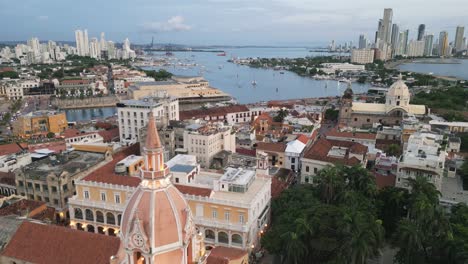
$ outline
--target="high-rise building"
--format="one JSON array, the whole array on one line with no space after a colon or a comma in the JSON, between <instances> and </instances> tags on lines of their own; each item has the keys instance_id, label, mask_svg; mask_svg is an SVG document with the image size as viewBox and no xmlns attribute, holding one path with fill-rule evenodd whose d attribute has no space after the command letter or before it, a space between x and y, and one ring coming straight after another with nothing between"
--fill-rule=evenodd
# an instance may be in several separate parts
<instances>
[{"instance_id":1,"label":"high-rise building","mask_svg":"<svg viewBox=\"0 0 468 264\"><path fill-rule=\"evenodd\" d=\"M433 54L433 50L434 36L433 34L429 34L424 37L425 46L424 49L424 56L432 56Z\"/></svg>"},{"instance_id":2,"label":"high-rise building","mask_svg":"<svg viewBox=\"0 0 468 264\"><path fill-rule=\"evenodd\" d=\"M446 31L441 31L439 37L439 41L438 50L439 48L438 55L441 56L448 56L449 54L449 47L448 32Z\"/></svg>"},{"instance_id":3,"label":"high-rise building","mask_svg":"<svg viewBox=\"0 0 468 264\"><path fill-rule=\"evenodd\" d=\"M363 49L367 48L367 41L368 43L366 36L362 34L359 37L359 43L358 47L359 49Z\"/></svg>"},{"instance_id":4,"label":"high-rise building","mask_svg":"<svg viewBox=\"0 0 468 264\"><path fill-rule=\"evenodd\" d=\"M107 50L107 44L105 38L105 33L103 32L101 32L100 45L100 49L103 50Z\"/></svg>"},{"instance_id":5,"label":"high-rise building","mask_svg":"<svg viewBox=\"0 0 468 264\"><path fill-rule=\"evenodd\" d=\"M460 51L464 50L464 26L457 26L456 31L455 44L455 48L457 52Z\"/></svg>"},{"instance_id":6,"label":"high-rise building","mask_svg":"<svg viewBox=\"0 0 468 264\"><path fill-rule=\"evenodd\" d=\"M423 40L425 33L425 24L420 24L418 28L418 35L417 40L419 41Z\"/></svg>"},{"instance_id":7,"label":"high-rise building","mask_svg":"<svg viewBox=\"0 0 468 264\"><path fill-rule=\"evenodd\" d=\"M97 38L92 38L90 44L90 57L94 58L99 59L101 55L100 46L99 42L98 42Z\"/></svg>"},{"instance_id":8,"label":"high-rise building","mask_svg":"<svg viewBox=\"0 0 468 264\"><path fill-rule=\"evenodd\" d=\"M424 55L425 41L421 40L422 41L416 41L412 40L409 42L408 49L408 57L420 57Z\"/></svg>"},{"instance_id":9,"label":"high-rise building","mask_svg":"<svg viewBox=\"0 0 468 264\"><path fill-rule=\"evenodd\" d=\"M406 31L400 32L399 37L399 49L397 55L407 55L408 47L408 42L409 30L404 30Z\"/></svg>"},{"instance_id":10,"label":"high-rise building","mask_svg":"<svg viewBox=\"0 0 468 264\"><path fill-rule=\"evenodd\" d=\"M389 43L391 42L391 38L392 22L393 12L391 8L385 8L384 11L384 15L382 23L382 34L381 38L384 43Z\"/></svg>"},{"instance_id":11,"label":"high-rise building","mask_svg":"<svg viewBox=\"0 0 468 264\"><path fill-rule=\"evenodd\" d=\"M397 24L393 24L392 27L391 42L393 54L394 57L398 52L399 48L399 33L400 35L399 27Z\"/></svg>"},{"instance_id":12,"label":"high-rise building","mask_svg":"<svg viewBox=\"0 0 468 264\"><path fill-rule=\"evenodd\" d=\"M89 45L87 33L87 29L83 32L82 30L76 30L75 32L76 46L77 50L77 54L80 56L88 56L89 54Z\"/></svg>"},{"instance_id":13,"label":"high-rise building","mask_svg":"<svg viewBox=\"0 0 468 264\"><path fill-rule=\"evenodd\" d=\"M374 61L374 49L353 49L351 53L351 63L364 64L373 63Z\"/></svg>"}]
</instances>

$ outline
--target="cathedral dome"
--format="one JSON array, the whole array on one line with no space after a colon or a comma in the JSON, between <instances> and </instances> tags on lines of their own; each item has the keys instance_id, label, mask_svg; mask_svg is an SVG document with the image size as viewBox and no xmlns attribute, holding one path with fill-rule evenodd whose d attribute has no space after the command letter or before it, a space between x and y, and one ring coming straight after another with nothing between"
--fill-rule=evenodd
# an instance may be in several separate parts
<instances>
[{"instance_id":1,"label":"cathedral dome","mask_svg":"<svg viewBox=\"0 0 468 264\"><path fill-rule=\"evenodd\" d=\"M140 174L141 182L127 203L123 214L121 226L121 249L117 257L120 261L115 263L143 263L189 263L197 257L195 253L200 252L195 250L198 246L194 245L196 232L190 208L183 196L172 183L170 170L164 162L164 150L157 131L154 117L150 113L148 124L148 133L146 143L143 149L144 163Z\"/></svg>"},{"instance_id":2,"label":"cathedral dome","mask_svg":"<svg viewBox=\"0 0 468 264\"><path fill-rule=\"evenodd\" d=\"M391 85L387 93L387 96L396 97L400 96L400 98L409 98L410 96L409 90L408 87L402 79L401 74L400 74L399 78L396 82Z\"/></svg>"}]
</instances>

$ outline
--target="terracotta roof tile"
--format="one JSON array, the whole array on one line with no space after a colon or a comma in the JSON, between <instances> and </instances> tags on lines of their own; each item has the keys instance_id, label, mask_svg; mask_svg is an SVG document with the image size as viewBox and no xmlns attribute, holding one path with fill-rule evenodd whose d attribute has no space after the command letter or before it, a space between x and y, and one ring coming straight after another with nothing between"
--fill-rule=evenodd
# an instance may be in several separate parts
<instances>
[{"instance_id":1,"label":"terracotta roof tile","mask_svg":"<svg viewBox=\"0 0 468 264\"><path fill-rule=\"evenodd\" d=\"M308 137L307 139L307 136L301 134L301 135L297 137L297 141L298 140L303 143L306 144L308 143L309 139Z\"/></svg>"},{"instance_id":2,"label":"terracotta roof tile","mask_svg":"<svg viewBox=\"0 0 468 264\"><path fill-rule=\"evenodd\" d=\"M214 247L211 251L207 259L207 264L226 264L230 263L230 261L234 260L238 260L245 257L248 253L248 252L240 249L223 247L224 246L217 246L219 247Z\"/></svg>"},{"instance_id":3,"label":"terracotta roof tile","mask_svg":"<svg viewBox=\"0 0 468 264\"><path fill-rule=\"evenodd\" d=\"M255 158L256 154L256 151L254 150L242 148L236 148L236 153L248 156L254 156Z\"/></svg>"},{"instance_id":4,"label":"terracotta roof tile","mask_svg":"<svg viewBox=\"0 0 468 264\"><path fill-rule=\"evenodd\" d=\"M118 127L107 130L102 130L98 131L98 134L102 136L104 142L110 142L114 140L119 137L119 129Z\"/></svg>"},{"instance_id":5,"label":"terracotta roof tile","mask_svg":"<svg viewBox=\"0 0 468 264\"><path fill-rule=\"evenodd\" d=\"M182 193L184 194L200 196L206 197L210 197L212 192L212 190L207 188L203 188L190 186L175 184L174 186Z\"/></svg>"},{"instance_id":6,"label":"terracotta roof tile","mask_svg":"<svg viewBox=\"0 0 468 264\"><path fill-rule=\"evenodd\" d=\"M286 148L286 144L282 143L261 142L260 142L257 143L257 147L256 149L258 150L274 152L284 152Z\"/></svg>"},{"instance_id":7,"label":"terracotta roof tile","mask_svg":"<svg viewBox=\"0 0 468 264\"><path fill-rule=\"evenodd\" d=\"M322 138L317 141L309 148L305 151L304 158L321 161L335 163L339 163L350 166L356 165L360 164L360 160L355 157L349 158L349 152L357 154L363 154L363 155L367 153L368 147L359 143L353 142L333 140L329 140ZM329 151L335 146L347 148L348 150L343 158L333 157L328 156Z\"/></svg>"},{"instance_id":8,"label":"terracotta roof tile","mask_svg":"<svg viewBox=\"0 0 468 264\"><path fill-rule=\"evenodd\" d=\"M17 153L22 151L22 150L19 145L15 143L11 143L11 144L0 145L0 156L7 155L9 155Z\"/></svg>"},{"instance_id":9,"label":"terracotta roof tile","mask_svg":"<svg viewBox=\"0 0 468 264\"><path fill-rule=\"evenodd\" d=\"M383 175L377 172L373 172L374 175L376 180L376 184L379 190L380 189L381 189L388 186L389 187L394 187L396 182L396 176L392 174L387 175Z\"/></svg>"},{"instance_id":10,"label":"terracotta roof tile","mask_svg":"<svg viewBox=\"0 0 468 264\"><path fill-rule=\"evenodd\" d=\"M12 186L16 186L15 179L15 174L12 172L0 172L0 183Z\"/></svg>"},{"instance_id":11,"label":"terracotta roof tile","mask_svg":"<svg viewBox=\"0 0 468 264\"><path fill-rule=\"evenodd\" d=\"M370 133L364 133L344 132L340 132L336 128L332 129L326 133L326 136L336 137L349 138L362 139L375 140L376 138L376 134Z\"/></svg>"},{"instance_id":12,"label":"terracotta roof tile","mask_svg":"<svg viewBox=\"0 0 468 264\"><path fill-rule=\"evenodd\" d=\"M2 255L31 263L46 264L57 264L61 263L74 264L80 264L84 263L91 264L98 264L109 263L110 257L117 253L120 243L120 239L116 237L102 235L56 226L39 224L27 222L23 222L11 239L9 243L4 250Z\"/></svg>"},{"instance_id":13,"label":"terracotta roof tile","mask_svg":"<svg viewBox=\"0 0 468 264\"><path fill-rule=\"evenodd\" d=\"M99 168L84 178L83 177L83 181L88 181L120 185L134 187L138 186L141 181L141 179L137 177L120 175L115 174L114 169L115 169L115 165L123 159L130 155L139 155L139 144L135 144L113 155L113 160L110 162Z\"/></svg>"},{"instance_id":14,"label":"terracotta roof tile","mask_svg":"<svg viewBox=\"0 0 468 264\"><path fill-rule=\"evenodd\" d=\"M46 209L45 202L35 201L36 200L21 199L23 200L15 201L8 205L7 205L0 209L0 216L4 216L13 215L23 216L27 211L29 216L31 216L38 212L42 211Z\"/></svg>"}]
</instances>

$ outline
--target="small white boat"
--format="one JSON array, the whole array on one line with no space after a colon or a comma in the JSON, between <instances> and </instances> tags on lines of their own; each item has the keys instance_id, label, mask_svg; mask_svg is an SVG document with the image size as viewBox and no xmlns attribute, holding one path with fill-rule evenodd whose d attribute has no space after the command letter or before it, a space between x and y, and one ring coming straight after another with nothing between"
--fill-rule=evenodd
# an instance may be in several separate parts
<instances>
[{"instance_id":1,"label":"small white boat","mask_svg":"<svg viewBox=\"0 0 468 264\"><path fill-rule=\"evenodd\" d=\"M254 79L254 81L252 81L252 85L255 86L257 85L257 83Z\"/></svg>"}]
</instances>

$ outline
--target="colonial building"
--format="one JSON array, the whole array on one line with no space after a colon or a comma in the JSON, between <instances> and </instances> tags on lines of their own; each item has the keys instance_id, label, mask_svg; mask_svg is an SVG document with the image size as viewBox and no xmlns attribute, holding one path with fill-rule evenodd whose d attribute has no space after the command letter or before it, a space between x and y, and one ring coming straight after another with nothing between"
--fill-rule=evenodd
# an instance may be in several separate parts
<instances>
[{"instance_id":1,"label":"colonial building","mask_svg":"<svg viewBox=\"0 0 468 264\"><path fill-rule=\"evenodd\" d=\"M344 127L369 128L373 126L374 123L379 123L386 126L395 125L400 125L404 117L408 115L412 115L419 117L426 115L428 111L425 105L414 105L410 104L410 95L409 90L400 75L399 80L390 87L386 95L386 102L383 104L375 103L353 102L353 92L350 85L347 88L341 100L341 105L339 117L339 126Z\"/></svg>"},{"instance_id":2,"label":"colonial building","mask_svg":"<svg viewBox=\"0 0 468 264\"><path fill-rule=\"evenodd\" d=\"M155 121L151 112L149 119L148 133L144 150L144 166L141 170L140 177L141 181L125 207L122 220L120 237L121 241L118 253L111 257L111 264L158 263L206 263L206 257L203 236L196 230L193 217L189 205L182 195L172 183L170 179L172 175L168 166L164 163L163 150L156 127Z\"/></svg>"},{"instance_id":3,"label":"colonial building","mask_svg":"<svg viewBox=\"0 0 468 264\"><path fill-rule=\"evenodd\" d=\"M301 179L301 183L313 183L313 179L325 166L333 166L339 164L346 166L366 166L367 162L367 157L368 147L357 142L330 140L323 138L318 140L306 150L302 159Z\"/></svg>"},{"instance_id":4,"label":"colonial building","mask_svg":"<svg viewBox=\"0 0 468 264\"><path fill-rule=\"evenodd\" d=\"M50 132L56 134L63 132L68 126L66 116L64 112L44 111L38 111L36 112L32 112L25 115L19 117L13 124L13 135L21 137L42 136L46 136Z\"/></svg>"}]
</instances>

